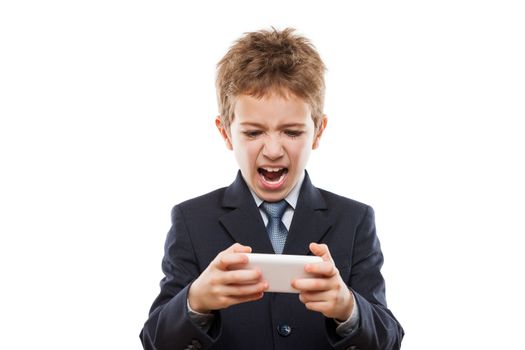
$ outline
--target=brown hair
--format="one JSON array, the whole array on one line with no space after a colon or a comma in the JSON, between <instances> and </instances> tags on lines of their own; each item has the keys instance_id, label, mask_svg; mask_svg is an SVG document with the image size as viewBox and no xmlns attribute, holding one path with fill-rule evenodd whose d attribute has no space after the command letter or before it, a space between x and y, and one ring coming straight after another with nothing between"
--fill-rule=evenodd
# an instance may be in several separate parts
<instances>
[{"instance_id":1,"label":"brown hair","mask_svg":"<svg viewBox=\"0 0 525 350\"><path fill-rule=\"evenodd\" d=\"M228 130L234 116L234 101L236 96L244 94L260 98L270 93L277 93L286 98L287 93L291 93L303 99L310 105L312 112L312 118L317 129L320 125L323 114L323 109L325 88L324 77L325 66L317 51L307 38L294 34L294 28L289 28L279 31L272 27L272 30L263 30L247 33L237 40L217 65L217 73L216 86L221 123Z\"/></svg>"}]
</instances>

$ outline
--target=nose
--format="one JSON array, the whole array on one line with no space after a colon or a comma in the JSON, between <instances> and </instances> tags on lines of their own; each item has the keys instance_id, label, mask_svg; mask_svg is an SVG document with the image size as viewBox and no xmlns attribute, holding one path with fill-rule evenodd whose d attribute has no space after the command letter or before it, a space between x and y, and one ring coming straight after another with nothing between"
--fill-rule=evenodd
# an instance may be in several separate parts
<instances>
[{"instance_id":1,"label":"nose","mask_svg":"<svg viewBox=\"0 0 525 350\"><path fill-rule=\"evenodd\" d=\"M277 136L270 136L265 139L265 141L263 147L263 155L267 158L271 160L275 160L280 158L284 155L284 151L283 146L279 137Z\"/></svg>"}]
</instances>

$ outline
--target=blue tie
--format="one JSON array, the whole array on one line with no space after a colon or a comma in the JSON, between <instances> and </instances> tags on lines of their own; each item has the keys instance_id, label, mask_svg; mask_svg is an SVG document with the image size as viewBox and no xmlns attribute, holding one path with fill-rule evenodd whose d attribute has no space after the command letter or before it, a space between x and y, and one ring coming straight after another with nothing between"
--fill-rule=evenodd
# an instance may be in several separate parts
<instances>
[{"instance_id":1,"label":"blue tie","mask_svg":"<svg viewBox=\"0 0 525 350\"><path fill-rule=\"evenodd\" d=\"M288 205L288 203L284 200L280 200L282 201L272 203L268 202L264 202L260 205L268 217L268 223L266 227L267 231L273 247L276 254L281 254L283 250L285 244L288 231L287 230L281 219Z\"/></svg>"}]
</instances>

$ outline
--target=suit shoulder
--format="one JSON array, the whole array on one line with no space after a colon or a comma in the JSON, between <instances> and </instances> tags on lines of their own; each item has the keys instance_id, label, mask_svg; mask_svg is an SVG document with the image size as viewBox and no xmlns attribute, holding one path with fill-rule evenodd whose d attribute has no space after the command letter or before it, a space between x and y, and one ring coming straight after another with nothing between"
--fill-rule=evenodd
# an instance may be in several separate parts
<instances>
[{"instance_id":1,"label":"suit shoulder","mask_svg":"<svg viewBox=\"0 0 525 350\"><path fill-rule=\"evenodd\" d=\"M225 191L227 187L223 187L210 192L184 201L174 206L173 211L174 211L178 208L183 211L190 211L201 210L211 208L220 208L221 202Z\"/></svg>"},{"instance_id":2,"label":"suit shoulder","mask_svg":"<svg viewBox=\"0 0 525 350\"><path fill-rule=\"evenodd\" d=\"M326 190L318 188L322 196L325 200L328 206L329 207L333 207L340 208L343 210L352 210L356 212L362 212L363 214L369 211L373 211L372 207L367 204L358 201L347 197L342 196Z\"/></svg>"}]
</instances>

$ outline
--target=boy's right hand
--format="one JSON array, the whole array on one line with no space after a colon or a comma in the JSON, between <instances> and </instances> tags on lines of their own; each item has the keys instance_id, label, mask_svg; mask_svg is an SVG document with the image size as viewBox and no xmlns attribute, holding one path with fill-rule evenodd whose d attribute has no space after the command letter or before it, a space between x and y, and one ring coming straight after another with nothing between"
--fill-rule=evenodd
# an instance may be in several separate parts
<instances>
[{"instance_id":1,"label":"boy's right hand","mask_svg":"<svg viewBox=\"0 0 525 350\"><path fill-rule=\"evenodd\" d=\"M219 253L216 257L193 283L190 288L188 294L188 301L191 308L195 311L201 313L208 313L213 310L223 309L233 305L245 302L257 300L262 298L264 292L268 287L268 283L262 280L262 275L259 270L251 269L241 270L240 268L248 263L248 257L243 253L250 253L252 248L236 243L225 250Z\"/></svg>"}]
</instances>

